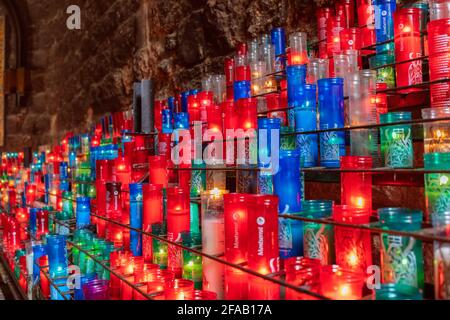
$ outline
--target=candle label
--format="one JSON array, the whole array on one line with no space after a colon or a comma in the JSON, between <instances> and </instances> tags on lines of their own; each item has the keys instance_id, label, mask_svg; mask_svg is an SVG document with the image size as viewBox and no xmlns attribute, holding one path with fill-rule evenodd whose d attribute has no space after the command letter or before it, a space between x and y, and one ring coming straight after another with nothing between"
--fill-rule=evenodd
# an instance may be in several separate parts
<instances>
[{"instance_id":1,"label":"candle label","mask_svg":"<svg viewBox=\"0 0 450 320\"><path fill-rule=\"evenodd\" d=\"M383 235L383 281L386 283L399 283L418 288L419 287L418 272L418 264L416 255L413 250L415 246L420 244L413 238L409 238L404 244L404 237L387 235Z\"/></svg>"}]
</instances>

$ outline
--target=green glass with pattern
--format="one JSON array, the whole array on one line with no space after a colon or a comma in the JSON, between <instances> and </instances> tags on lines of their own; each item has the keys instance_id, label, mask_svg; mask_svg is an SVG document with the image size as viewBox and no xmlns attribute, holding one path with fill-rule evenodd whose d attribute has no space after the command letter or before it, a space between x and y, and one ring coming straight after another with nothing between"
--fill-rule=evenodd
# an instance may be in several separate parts
<instances>
[{"instance_id":1,"label":"green glass with pattern","mask_svg":"<svg viewBox=\"0 0 450 320\"><path fill-rule=\"evenodd\" d=\"M304 250L304 255L306 258L317 259L321 260L322 265L329 265L333 264L335 260L334 253L334 229L332 225L312 222L304 222L303 228ZM326 219L331 218L334 203L331 201L322 201L310 200L302 202L303 209L302 216L312 219Z\"/></svg>"},{"instance_id":2,"label":"green glass with pattern","mask_svg":"<svg viewBox=\"0 0 450 320\"><path fill-rule=\"evenodd\" d=\"M386 126L380 127L380 132L381 152L384 158L384 166L392 168L413 168L413 158L414 154L412 136L412 128L411 124L399 124L401 125ZM403 121L409 121L413 118L410 112L394 112L380 115L380 120L381 124L397 123Z\"/></svg>"},{"instance_id":3,"label":"green glass with pattern","mask_svg":"<svg viewBox=\"0 0 450 320\"><path fill-rule=\"evenodd\" d=\"M296 135L292 134L295 133L295 129L293 127L283 126L281 127L280 142L280 151L294 151L297 149L296 142Z\"/></svg>"},{"instance_id":4,"label":"green glass with pattern","mask_svg":"<svg viewBox=\"0 0 450 320\"><path fill-rule=\"evenodd\" d=\"M374 56L369 59L370 69L376 69L377 73L377 83L386 83L389 88L395 88L396 84L395 71L395 67L391 64L395 63L395 56L387 54L379 54ZM385 66L389 64L391 66Z\"/></svg>"},{"instance_id":5,"label":"green glass with pattern","mask_svg":"<svg viewBox=\"0 0 450 320\"><path fill-rule=\"evenodd\" d=\"M374 290L374 300L413 300L417 301L419 300L423 300L423 296L416 288L405 285L398 284L394 284L390 283L391 284L382 284L380 289Z\"/></svg>"},{"instance_id":6,"label":"green glass with pattern","mask_svg":"<svg viewBox=\"0 0 450 320\"><path fill-rule=\"evenodd\" d=\"M381 233L382 255L382 283L390 283L408 286L415 288L422 292L424 287L424 264L422 242L413 237L393 235ZM421 230L423 218L423 213L419 210L412 210L404 208L381 208L378 212L382 229L387 230L413 232Z\"/></svg>"},{"instance_id":7,"label":"green glass with pattern","mask_svg":"<svg viewBox=\"0 0 450 320\"><path fill-rule=\"evenodd\" d=\"M202 290L203 286L202 256L197 255L187 250L183 250L183 267L182 274L184 279L190 280L194 282L194 286L196 290ZM201 234L198 234L187 232L182 233L182 243L185 247L192 248L201 248Z\"/></svg>"},{"instance_id":8,"label":"green glass with pattern","mask_svg":"<svg viewBox=\"0 0 450 320\"><path fill-rule=\"evenodd\" d=\"M427 217L435 216L437 218L450 214L450 174L442 173L430 173L425 175L425 191L426 199ZM424 155L425 170L435 171L442 170L450 170L450 153L432 153Z\"/></svg>"},{"instance_id":9,"label":"green glass with pattern","mask_svg":"<svg viewBox=\"0 0 450 320\"><path fill-rule=\"evenodd\" d=\"M206 171L203 169L206 169L206 164L202 162L200 163L199 164L196 160L192 160L192 168L195 169L201 169L199 170L193 170L192 172L191 183L191 197L200 197L201 193L206 190Z\"/></svg>"},{"instance_id":10,"label":"green glass with pattern","mask_svg":"<svg viewBox=\"0 0 450 320\"><path fill-rule=\"evenodd\" d=\"M160 268L164 270L168 268L168 247L167 243L158 240L153 238L152 241L153 263L159 265ZM152 234L156 236L162 237L166 235L166 227L164 223L152 224Z\"/></svg>"}]
</instances>

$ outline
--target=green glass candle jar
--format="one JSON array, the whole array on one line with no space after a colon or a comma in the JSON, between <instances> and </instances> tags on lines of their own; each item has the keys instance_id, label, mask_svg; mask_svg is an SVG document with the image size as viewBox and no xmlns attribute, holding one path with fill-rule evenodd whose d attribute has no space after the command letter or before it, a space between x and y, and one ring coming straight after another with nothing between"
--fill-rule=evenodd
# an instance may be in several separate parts
<instances>
[{"instance_id":1,"label":"green glass candle jar","mask_svg":"<svg viewBox=\"0 0 450 320\"><path fill-rule=\"evenodd\" d=\"M74 217L74 200L72 192L66 191L62 193L62 210L67 219L70 219Z\"/></svg>"},{"instance_id":2,"label":"green glass candle jar","mask_svg":"<svg viewBox=\"0 0 450 320\"><path fill-rule=\"evenodd\" d=\"M199 163L194 160L192 162L192 168L195 169L202 169L200 170L193 170L192 172L191 185L191 197L200 197L201 193L206 190L206 170L205 172L206 167L205 163L201 162Z\"/></svg>"},{"instance_id":3,"label":"green glass candle jar","mask_svg":"<svg viewBox=\"0 0 450 320\"><path fill-rule=\"evenodd\" d=\"M304 255L306 258L319 259L323 265L331 265L334 261L334 229L332 225L309 222L305 222L303 227L304 251ZM326 219L332 217L333 201L317 201L311 200L302 202L303 208L302 216L312 219Z\"/></svg>"},{"instance_id":4,"label":"green glass candle jar","mask_svg":"<svg viewBox=\"0 0 450 320\"><path fill-rule=\"evenodd\" d=\"M281 127L280 138L280 151L295 151L296 149L296 136L292 134L295 133L295 129L293 127L283 126Z\"/></svg>"},{"instance_id":5,"label":"green glass candle jar","mask_svg":"<svg viewBox=\"0 0 450 320\"><path fill-rule=\"evenodd\" d=\"M384 158L384 165L393 168L413 168L413 155L412 128L410 124L403 124L401 125L387 126L381 127L380 131L381 139L381 151ZM404 121L409 121L412 117L410 112L394 112L380 115L380 120L381 124L386 124Z\"/></svg>"},{"instance_id":6,"label":"green glass candle jar","mask_svg":"<svg viewBox=\"0 0 450 320\"><path fill-rule=\"evenodd\" d=\"M156 239L152 239L152 241L153 263L159 265L160 268L164 270L168 268L168 247L167 243L160 241ZM152 224L152 234L156 236L162 237L166 235L167 233L166 229L166 225L162 223Z\"/></svg>"},{"instance_id":7,"label":"green glass candle jar","mask_svg":"<svg viewBox=\"0 0 450 320\"><path fill-rule=\"evenodd\" d=\"M395 88L396 84L395 75L395 67L393 66L381 67L391 64L395 63L395 56L387 54L379 54L374 56L369 59L370 68L372 69L377 68L377 83L386 83L389 88Z\"/></svg>"},{"instance_id":8,"label":"green glass candle jar","mask_svg":"<svg viewBox=\"0 0 450 320\"><path fill-rule=\"evenodd\" d=\"M435 292L435 300L450 300L450 243L435 241L434 244L434 270ZM438 237L449 238L450 236L450 211L432 215L431 218L435 232L434 235Z\"/></svg>"},{"instance_id":9,"label":"green glass candle jar","mask_svg":"<svg viewBox=\"0 0 450 320\"><path fill-rule=\"evenodd\" d=\"M398 236L394 235L382 234L382 279L383 283L392 283L410 286L422 291L424 286L424 264L423 257L422 242L412 237ZM390 230L412 232L421 230L421 226L423 219L423 213L418 210L413 210L402 208L383 208L378 210L381 226L384 230Z\"/></svg>"},{"instance_id":10,"label":"green glass candle jar","mask_svg":"<svg viewBox=\"0 0 450 320\"><path fill-rule=\"evenodd\" d=\"M183 269L182 274L184 279L190 280L194 282L194 286L196 290L202 290L203 284L202 261L202 257L191 252L183 249ZM182 234L182 244L187 247L192 248L201 248L201 234L196 234L187 232Z\"/></svg>"},{"instance_id":11,"label":"green glass candle jar","mask_svg":"<svg viewBox=\"0 0 450 320\"><path fill-rule=\"evenodd\" d=\"M426 203L428 218L432 215L438 217L441 215L445 216L446 214L450 213L450 174L440 173L425 174L425 187ZM425 170L450 170L450 153L431 153L424 155Z\"/></svg>"},{"instance_id":12,"label":"green glass candle jar","mask_svg":"<svg viewBox=\"0 0 450 320\"><path fill-rule=\"evenodd\" d=\"M391 284L382 284L380 289L375 290L373 296L375 301L376 300L423 300L423 296L417 289L417 288L399 284L395 284L389 283Z\"/></svg>"}]
</instances>

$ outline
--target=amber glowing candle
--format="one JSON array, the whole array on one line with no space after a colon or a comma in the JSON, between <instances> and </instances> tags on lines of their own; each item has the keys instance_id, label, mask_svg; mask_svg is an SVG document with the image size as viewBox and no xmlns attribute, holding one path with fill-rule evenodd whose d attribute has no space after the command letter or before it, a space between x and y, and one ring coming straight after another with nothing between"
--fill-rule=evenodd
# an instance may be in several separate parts
<instances>
[{"instance_id":1,"label":"amber glowing candle","mask_svg":"<svg viewBox=\"0 0 450 320\"><path fill-rule=\"evenodd\" d=\"M255 195L248 198L248 229L247 233L248 241L248 267L256 272L266 275L279 271L279 256L278 233L278 211L279 201L277 196L264 195ZM249 299L275 299L279 298L278 286L271 283L257 281L252 278L249 282Z\"/></svg>"},{"instance_id":2,"label":"amber glowing candle","mask_svg":"<svg viewBox=\"0 0 450 320\"><path fill-rule=\"evenodd\" d=\"M372 210L372 176L370 172L343 172L341 175L341 204L363 209L366 209L369 214ZM341 170L372 170L372 157L345 156L341 158Z\"/></svg>"},{"instance_id":3,"label":"amber glowing candle","mask_svg":"<svg viewBox=\"0 0 450 320\"><path fill-rule=\"evenodd\" d=\"M355 228L335 227L335 239L336 263L343 268L365 273L368 267L372 265L372 258L371 239L370 232ZM335 206L333 212L333 220L337 222L356 225L368 224L370 221L370 217L369 212L365 209L356 208L348 206Z\"/></svg>"},{"instance_id":4,"label":"amber glowing candle","mask_svg":"<svg viewBox=\"0 0 450 320\"><path fill-rule=\"evenodd\" d=\"M150 184L157 185L161 185L164 187L162 188L167 188L168 184L168 179L167 160L165 156L150 156L149 159L149 178Z\"/></svg>"},{"instance_id":5,"label":"amber glowing candle","mask_svg":"<svg viewBox=\"0 0 450 320\"><path fill-rule=\"evenodd\" d=\"M162 185L143 184L143 229L145 232L152 233L152 224L161 223L163 220L163 190ZM150 262L153 260L152 251L152 238L148 236L144 235L143 238L143 254L145 262Z\"/></svg>"},{"instance_id":6,"label":"amber glowing candle","mask_svg":"<svg viewBox=\"0 0 450 320\"><path fill-rule=\"evenodd\" d=\"M190 231L190 190L177 187L167 188L167 218L168 240L175 242L181 242L182 238L181 233ZM180 275L182 270L182 250L178 247L169 244L168 251L168 266L169 270L174 271L176 275Z\"/></svg>"},{"instance_id":7,"label":"amber glowing candle","mask_svg":"<svg viewBox=\"0 0 450 320\"><path fill-rule=\"evenodd\" d=\"M422 83L423 79L422 68L422 59L404 63L398 63L408 60L421 57L422 55L422 49L420 31L420 9L416 8L402 8L396 10L394 14L394 28L395 50L397 65L396 64L397 82L397 86L407 86Z\"/></svg>"},{"instance_id":8,"label":"amber glowing candle","mask_svg":"<svg viewBox=\"0 0 450 320\"><path fill-rule=\"evenodd\" d=\"M190 281L191 280L179 279L175 279L172 286L168 287L165 291L165 299L168 300L186 300L187 295L191 294L194 290L194 282Z\"/></svg>"},{"instance_id":9,"label":"amber glowing candle","mask_svg":"<svg viewBox=\"0 0 450 320\"><path fill-rule=\"evenodd\" d=\"M364 274L336 266L326 266L321 269L320 277L321 289L321 294L333 300L358 300L362 299L364 280Z\"/></svg>"}]
</instances>

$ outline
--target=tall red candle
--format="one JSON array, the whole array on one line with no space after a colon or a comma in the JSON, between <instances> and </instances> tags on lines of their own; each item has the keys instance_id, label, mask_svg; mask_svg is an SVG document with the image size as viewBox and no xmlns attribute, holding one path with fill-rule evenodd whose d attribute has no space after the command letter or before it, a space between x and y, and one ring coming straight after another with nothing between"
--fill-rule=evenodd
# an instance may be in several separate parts
<instances>
[{"instance_id":1,"label":"tall red candle","mask_svg":"<svg viewBox=\"0 0 450 320\"><path fill-rule=\"evenodd\" d=\"M163 221L163 190L162 185L143 184L143 231L151 233L151 228L152 224L159 223ZM144 235L143 238L143 257L146 262L152 262L152 238L148 236Z\"/></svg>"},{"instance_id":2,"label":"tall red candle","mask_svg":"<svg viewBox=\"0 0 450 320\"><path fill-rule=\"evenodd\" d=\"M190 231L190 194L189 189L185 189L177 187L167 189L167 218L168 238L170 241L179 242L182 240L181 233ZM182 251L179 247L173 246L168 246L168 268L177 275L181 274L182 266Z\"/></svg>"},{"instance_id":3,"label":"tall red candle","mask_svg":"<svg viewBox=\"0 0 450 320\"><path fill-rule=\"evenodd\" d=\"M319 8L316 13L318 28L319 51L319 58L326 58L328 57L327 50L327 21L331 18L332 12L331 8L325 7L321 8Z\"/></svg>"},{"instance_id":4,"label":"tall red candle","mask_svg":"<svg viewBox=\"0 0 450 320\"><path fill-rule=\"evenodd\" d=\"M105 217L106 215L106 182L112 180L113 172L113 161L109 160L97 160L96 165L96 203L97 215ZM97 219L96 222L97 228L97 232L100 237L105 237L106 229L106 221L101 219Z\"/></svg>"},{"instance_id":5,"label":"tall red candle","mask_svg":"<svg viewBox=\"0 0 450 320\"><path fill-rule=\"evenodd\" d=\"M224 194L224 201L225 236L225 257L228 262L236 264L241 264L247 261L248 246L247 237L248 224L247 226L248 215L247 200L252 195L240 194ZM226 269L226 280L225 295L227 300L243 300L247 299L248 293L247 274L239 270L230 267Z\"/></svg>"},{"instance_id":6,"label":"tall red candle","mask_svg":"<svg viewBox=\"0 0 450 320\"><path fill-rule=\"evenodd\" d=\"M158 185L158 184L163 186L163 188L167 188L168 184L168 179L167 160L165 156L151 156L148 158L149 164L149 178L150 184Z\"/></svg>"},{"instance_id":7,"label":"tall red candle","mask_svg":"<svg viewBox=\"0 0 450 320\"><path fill-rule=\"evenodd\" d=\"M248 198L248 259L248 267L253 270L265 275L279 271L279 256L278 233L278 209L279 201L277 196L265 195L253 195ZM249 279L249 298L258 300L261 299L278 299L279 295L278 286L259 279Z\"/></svg>"},{"instance_id":8,"label":"tall red candle","mask_svg":"<svg viewBox=\"0 0 450 320\"><path fill-rule=\"evenodd\" d=\"M402 8L396 10L394 14L394 28L395 50L397 65L396 64L397 84L399 86L407 86L422 83L423 79L422 68L422 60L417 60L405 63L397 63L419 57L422 57L422 51L420 31L420 9L416 8Z\"/></svg>"},{"instance_id":9,"label":"tall red candle","mask_svg":"<svg viewBox=\"0 0 450 320\"><path fill-rule=\"evenodd\" d=\"M257 129L257 100L252 98L248 98L246 99L240 99L237 103L237 109L238 119L237 128L246 129L244 130L253 129Z\"/></svg>"},{"instance_id":10,"label":"tall red candle","mask_svg":"<svg viewBox=\"0 0 450 320\"><path fill-rule=\"evenodd\" d=\"M287 124L286 113L285 111L280 111L281 107L281 99L280 94L276 93L272 93L267 95L266 94L266 99L267 111L273 111L268 114L269 119L270 118L277 118L281 119L282 125L284 126Z\"/></svg>"},{"instance_id":11,"label":"tall red candle","mask_svg":"<svg viewBox=\"0 0 450 320\"><path fill-rule=\"evenodd\" d=\"M346 26L345 17L337 15L330 18L327 22L327 53L330 58L337 54L341 52L341 46L340 33Z\"/></svg>"}]
</instances>

